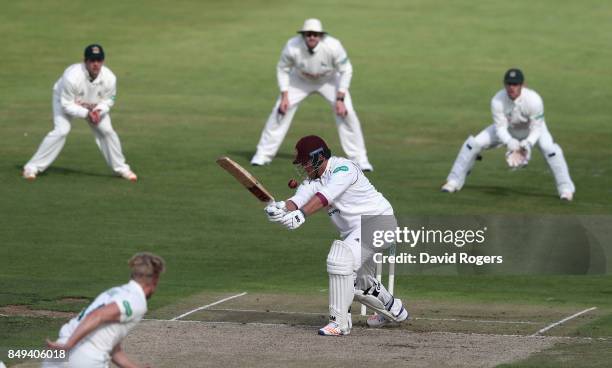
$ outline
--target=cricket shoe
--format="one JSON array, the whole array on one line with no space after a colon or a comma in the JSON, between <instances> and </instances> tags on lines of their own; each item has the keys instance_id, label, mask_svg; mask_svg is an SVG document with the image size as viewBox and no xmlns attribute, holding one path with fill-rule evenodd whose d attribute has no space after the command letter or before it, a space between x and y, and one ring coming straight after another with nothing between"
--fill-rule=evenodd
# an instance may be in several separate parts
<instances>
[{"instance_id":1,"label":"cricket shoe","mask_svg":"<svg viewBox=\"0 0 612 368\"><path fill-rule=\"evenodd\" d=\"M339 324L338 323L331 321L333 322L330 322L325 326L318 330L318 334L324 336L340 336L349 335L350 333L350 327L345 329L340 328Z\"/></svg>"},{"instance_id":2,"label":"cricket shoe","mask_svg":"<svg viewBox=\"0 0 612 368\"><path fill-rule=\"evenodd\" d=\"M365 161L358 164L358 165L363 172L372 172L374 171L373 167L369 162Z\"/></svg>"},{"instance_id":3,"label":"cricket shoe","mask_svg":"<svg viewBox=\"0 0 612 368\"><path fill-rule=\"evenodd\" d=\"M459 187L458 183L452 180L448 180L441 188L441 192L452 193L459 191Z\"/></svg>"},{"instance_id":4,"label":"cricket shoe","mask_svg":"<svg viewBox=\"0 0 612 368\"><path fill-rule=\"evenodd\" d=\"M380 328L388 325L393 326L397 326L399 323L409 319L410 317L407 311L403 308L402 312L400 314L400 318L404 318L398 322L392 321L381 314L375 314L369 317L366 322L367 326L373 328Z\"/></svg>"},{"instance_id":5,"label":"cricket shoe","mask_svg":"<svg viewBox=\"0 0 612 368\"><path fill-rule=\"evenodd\" d=\"M36 179L37 175L37 171L30 168L24 168L22 175L23 178L29 181L33 181Z\"/></svg>"},{"instance_id":6,"label":"cricket shoe","mask_svg":"<svg viewBox=\"0 0 612 368\"><path fill-rule=\"evenodd\" d=\"M132 182L136 182L138 179L137 175L133 172L130 170L129 170L122 172L121 175L123 178Z\"/></svg>"},{"instance_id":7,"label":"cricket shoe","mask_svg":"<svg viewBox=\"0 0 612 368\"><path fill-rule=\"evenodd\" d=\"M573 193L571 192L565 192L560 195L560 199L564 201L568 201L569 202L573 200Z\"/></svg>"},{"instance_id":8,"label":"cricket shoe","mask_svg":"<svg viewBox=\"0 0 612 368\"><path fill-rule=\"evenodd\" d=\"M254 155L250 162L250 164L253 166L263 166L268 165L272 162L270 161L272 160L264 158L260 156Z\"/></svg>"}]
</instances>

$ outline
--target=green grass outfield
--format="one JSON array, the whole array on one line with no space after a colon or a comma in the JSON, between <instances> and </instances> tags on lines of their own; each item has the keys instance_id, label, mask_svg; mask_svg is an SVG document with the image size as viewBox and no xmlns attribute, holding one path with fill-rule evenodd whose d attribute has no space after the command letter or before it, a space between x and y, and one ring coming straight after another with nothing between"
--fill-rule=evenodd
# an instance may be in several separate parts
<instances>
[{"instance_id":1,"label":"green grass outfield","mask_svg":"<svg viewBox=\"0 0 612 368\"><path fill-rule=\"evenodd\" d=\"M90 297L127 279L126 260L137 250L151 250L167 258L168 270L150 307L154 310L197 292L212 290L310 292L326 287L325 256L336 234L324 214L310 218L306 226L290 233L268 223L259 204L215 165L214 158L226 154L247 165L277 94L275 68L282 46L308 16L320 17L328 31L344 43L355 69L351 90L375 171L368 176L402 216L457 214L513 214L610 215L612 187L612 66L612 5L601 1L377 1L307 1L227 1L131 2L109 1L97 6L75 1L9 1L1 5L0 113L0 305L24 304L43 309L79 309L57 302L64 297ZM563 203L557 198L552 177L538 152L526 170L510 173L504 165L503 150L487 152L470 177L465 189L456 195L442 195L438 191L463 140L490 124L489 100L500 87L503 72L514 65L523 68L529 85L543 95L549 131L562 146L578 191L574 203ZM51 88L66 66L81 59L83 47L92 42L100 42L106 48L107 64L118 77L118 98L111 115L128 160L141 179L136 185L111 176L84 121L76 119L64 150L52 167L32 184L20 178L20 169L51 127ZM537 304L593 306L612 313L612 279L608 276L461 277L422 276L398 278L397 294L446 300L513 301ZM339 155L341 151L330 108L320 97L311 97L301 107L277 158L270 166L252 170L278 198L290 195L286 183L294 174L290 159L296 139L306 134L323 135ZM13 331L19 330L19 344L35 346L57 329L56 321L0 318L0 346L14 345ZM612 336L612 323L609 317L581 333L596 336Z\"/></svg>"}]
</instances>

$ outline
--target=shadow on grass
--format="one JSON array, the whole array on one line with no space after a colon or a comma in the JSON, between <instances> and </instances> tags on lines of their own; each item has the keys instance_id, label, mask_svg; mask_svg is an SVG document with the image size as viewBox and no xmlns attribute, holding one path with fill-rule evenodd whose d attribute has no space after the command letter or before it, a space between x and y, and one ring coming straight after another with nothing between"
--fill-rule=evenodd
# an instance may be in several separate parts
<instances>
[{"instance_id":1,"label":"shadow on grass","mask_svg":"<svg viewBox=\"0 0 612 368\"><path fill-rule=\"evenodd\" d=\"M47 175L62 175L66 176L71 175L87 176L100 177L104 177L113 178L117 176L111 173L107 174L103 174L94 172L86 171L80 169L76 169L63 167L52 166L43 172L36 175L39 177L43 177ZM23 165L14 165L19 170L20 174L23 169Z\"/></svg>"},{"instance_id":2,"label":"shadow on grass","mask_svg":"<svg viewBox=\"0 0 612 368\"><path fill-rule=\"evenodd\" d=\"M244 159L250 161L253 156L255 152L251 151L242 150L238 151L230 151L227 153L231 156L239 157ZM279 152L275 157L275 159L288 159L292 160L294 159L294 155L289 153L283 152Z\"/></svg>"},{"instance_id":3,"label":"shadow on grass","mask_svg":"<svg viewBox=\"0 0 612 368\"><path fill-rule=\"evenodd\" d=\"M554 192L546 193L514 189L509 187L502 187L487 185L469 185L464 188L495 196L503 197L514 196L522 196L544 198L557 198L557 196Z\"/></svg>"}]
</instances>

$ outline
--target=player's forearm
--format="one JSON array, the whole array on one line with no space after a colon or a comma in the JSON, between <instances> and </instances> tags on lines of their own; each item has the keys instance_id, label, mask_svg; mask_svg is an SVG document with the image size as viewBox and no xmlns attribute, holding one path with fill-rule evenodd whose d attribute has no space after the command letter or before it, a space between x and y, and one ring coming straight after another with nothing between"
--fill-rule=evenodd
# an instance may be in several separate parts
<instances>
[{"instance_id":1,"label":"player's forearm","mask_svg":"<svg viewBox=\"0 0 612 368\"><path fill-rule=\"evenodd\" d=\"M71 116L82 118L86 118L89 114L89 110L73 101L68 101L62 100L61 102L62 108L66 114L70 115Z\"/></svg>"},{"instance_id":2,"label":"player's forearm","mask_svg":"<svg viewBox=\"0 0 612 368\"><path fill-rule=\"evenodd\" d=\"M97 314L93 313L87 316L86 316L84 320L80 322L78 326L68 340L65 345L67 349L71 349L82 340L81 339L88 335L103 323L102 318Z\"/></svg>"},{"instance_id":3,"label":"player's forearm","mask_svg":"<svg viewBox=\"0 0 612 368\"><path fill-rule=\"evenodd\" d=\"M117 349L118 348L114 349L111 357L114 364L115 364L121 368L140 368L141 366L134 362L130 360L126 353L121 349L122 348Z\"/></svg>"},{"instance_id":4,"label":"player's forearm","mask_svg":"<svg viewBox=\"0 0 612 368\"><path fill-rule=\"evenodd\" d=\"M347 57L339 66L336 70L340 73L338 84L338 92L346 93L349 89L352 78L353 73L353 69L351 64Z\"/></svg>"},{"instance_id":5,"label":"player's forearm","mask_svg":"<svg viewBox=\"0 0 612 368\"><path fill-rule=\"evenodd\" d=\"M104 94L102 97L102 101L99 102L95 108L96 110L100 110L101 114L103 115L109 112L109 111L113 106L115 101L116 91L116 87L112 87L104 92Z\"/></svg>"},{"instance_id":6,"label":"player's forearm","mask_svg":"<svg viewBox=\"0 0 612 368\"><path fill-rule=\"evenodd\" d=\"M294 211L298 209L297 205L292 201L289 199L288 199L285 201L286 205L287 206L285 206L288 212Z\"/></svg>"},{"instance_id":7,"label":"player's forearm","mask_svg":"<svg viewBox=\"0 0 612 368\"><path fill-rule=\"evenodd\" d=\"M541 134L541 127L542 123L538 121L531 124L530 128L530 132L526 139L528 143L532 146L536 145L535 144L538 140Z\"/></svg>"},{"instance_id":8,"label":"player's forearm","mask_svg":"<svg viewBox=\"0 0 612 368\"><path fill-rule=\"evenodd\" d=\"M319 210L324 207L324 205L319 195L314 195L301 209L305 216L309 216L313 214Z\"/></svg>"},{"instance_id":9,"label":"player's forearm","mask_svg":"<svg viewBox=\"0 0 612 368\"><path fill-rule=\"evenodd\" d=\"M341 93L346 94L350 86L351 81L352 77L352 70L349 72L345 72L340 74L340 76L338 84L338 93Z\"/></svg>"},{"instance_id":10,"label":"player's forearm","mask_svg":"<svg viewBox=\"0 0 612 368\"><path fill-rule=\"evenodd\" d=\"M313 214L325 206L325 205L321 199L320 194L316 194L304 205L300 209L304 214L306 216ZM285 206L288 212L297 211L298 207L294 202L289 199L285 200Z\"/></svg>"},{"instance_id":11,"label":"player's forearm","mask_svg":"<svg viewBox=\"0 0 612 368\"><path fill-rule=\"evenodd\" d=\"M506 124L498 124L500 123L496 124L496 133L499 139L502 143L507 145L512 139L512 137L509 132L508 129L508 125Z\"/></svg>"},{"instance_id":12,"label":"player's forearm","mask_svg":"<svg viewBox=\"0 0 612 368\"><path fill-rule=\"evenodd\" d=\"M277 66L277 80L279 89L281 92L286 91L288 91L289 85L289 70L279 66L278 68Z\"/></svg>"},{"instance_id":13,"label":"player's forearm","mask_svg":"<svg viewBox=\"0 0 612 368\"><path fill-rule=\"evenodd\" d=\"M104 101L99 103L95 106L95 110L99 110L102 115L103 115L109 112L111 107L113 104L112 100L106 100Z\"/></svg>"}]
</instances>

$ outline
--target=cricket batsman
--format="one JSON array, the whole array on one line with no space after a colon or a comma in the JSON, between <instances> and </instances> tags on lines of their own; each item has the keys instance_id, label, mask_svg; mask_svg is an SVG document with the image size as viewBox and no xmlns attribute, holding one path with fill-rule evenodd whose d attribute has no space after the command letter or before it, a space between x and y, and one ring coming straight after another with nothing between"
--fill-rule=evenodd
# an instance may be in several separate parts
<instances>
[{"instance_id":1,"label":"cricket batsman","mask_svg":"<svg viewBox=\"0 0 612 368\"><path fill-rule=\"evenodd\" d=\"M291 198L268 205L265 210L269 220L280 224L292 231L303 225L308 217L325 207L332 221L340 233L340 240L333 241L327 259L327 271L329 275L329 323L318 331L319 335L332 336L349 335L352 326L350 310L353 298L380 313L369 318L367 322L370 327L380 327L390 322L400 322L408 319L408 314L400 299L394 298L374 276L376 267L372 256L380 251L361 239L362 216L370 215L379 220L386 230L396 229L397 225L391 204L370 182L356 163L344 158L331 156L331 152L323 138L313 135L301 138L296 145L296 156L293 162L302 173L305 179ZM387 249L391 244L382 247Z\"/></svg>"},{"instance_id":2,"label":"cricket batsman","mask_svg":"<svg viewBox=\"0 0 612 368\"><path fill-rule=\"evenodd\" d=\"M48 348L59 349L68 351L69 362L44 362L41 368L110 368L110 361L122 368L133 368L141 366L131 361L122 349L120 343L144 316L147 311L147 301L153 294L157 287L160 275L165 269L165 262L161 257L147 252L134 254L128 263L131 269L131 279L127 284L109 289L101 294L85 309L61 328L58 340L54 342L47 341Z\"/></svg>"},{"instance_id":3,"label":"cricket batsman","mask_svg":"<svg viewBox=\"0 0 612 368\"><path fill-rule=\"evenodd\" d=\"M480 152L503 145L507 146L506 161L513 170L527 165L531 157L531 149L537 144L555 178L557 190L561 200L571 201L575 192L575 186L571 179L568 167L561 148L558 144L554 142L544 119L544 109L542 99L538 93L524 86L524 75L520 69L509 69L504 76L504 88L496 93L491 102L491 109L494 122L475 137L469 136L461 148L445 184L440 188L444 192L455 192L461 189Z\"/></svg>"}]
</instances>

